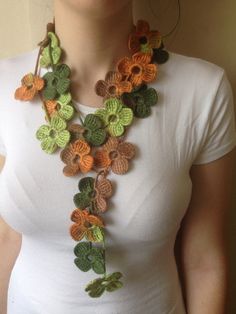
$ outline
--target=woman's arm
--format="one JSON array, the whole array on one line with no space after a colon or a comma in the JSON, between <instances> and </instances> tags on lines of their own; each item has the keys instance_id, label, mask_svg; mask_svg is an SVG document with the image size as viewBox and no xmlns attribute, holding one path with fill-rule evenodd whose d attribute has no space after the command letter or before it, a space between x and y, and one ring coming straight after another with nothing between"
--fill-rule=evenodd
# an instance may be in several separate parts
<instances>
[{"instance_id":1,"label":"woman's arm","mask_svg":"<svg viewBox=\"0 0 236 314\"><path fill-rule=\"evenodd\" d=\"M181 226L179 238L180 250L179 256L180 262L180 271L182 280L187 312L189 314L225 314L228 303L227 297L228 293L228 270L229 262L228 258L227 235L228 217L231 201L233 182L233 165L235 161L235 151L234 150L215 161L202 165L196 165L192 166L190 173L193 185L191 201Z\"/></svg>"},{"instance_id":2,"label":"woman's arm","mask_svg":"<svg viewBox=\"0 0 236 314\"><path fill-rule=\"evenodd\" d=\"M0 314L7 314L7 294L9 281L11 272L14 265L17 257L19 253L21 245L21 235L7 225L0 216Z\"/></svg>"}]
</instances>

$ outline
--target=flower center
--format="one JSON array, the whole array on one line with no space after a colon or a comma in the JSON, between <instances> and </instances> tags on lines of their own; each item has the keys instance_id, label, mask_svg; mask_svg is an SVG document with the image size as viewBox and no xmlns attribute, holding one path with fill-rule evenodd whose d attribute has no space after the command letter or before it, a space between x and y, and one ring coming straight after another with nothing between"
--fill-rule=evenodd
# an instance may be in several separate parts
<instances>
[{"instance_id":1,"label":"flower center","mask_svg":"<svg viewBox=\"0 0 236 314\"><path fill-rule=\"evenodd\" d=\"M111 151L109 154L109 158L112 160L118 157L118 155L117 151L113 150L115 151Z\"/></svg>"},{"instance_id":2,"label":"flower center","mask_svg":"<svg viewBox=\"0 0 236 314\"><path fill-rule=\"evenodd\" d=\"M78 154L74 154L76 155L72 158L72 163L76 163L75 164L79 163L80 157Z\"/></svg>"},{"instance_id":3,"label":"flower center","mask_svg":"<svg viewBox=\"0 0 236 314\"><path fill-rule=\"evenodd\" d=\"M88 228L92 225L87 221L85 221L84 224L85 227Z\"/></svg>"},{"instance_id":4,"label":"flower center","mask_svg":"<svg viewBox=\"0 0 236 314\"><path fill-rule=\"evenodd\" d=\"M116 122L118 118L117 117L115 114L111 114L110 116L109 114L108 121L109 123L113 122L112 123Z\"/></svg>"},{"instance_id":5,"label":"flower center","mask_svg":"<svg viewBox=\"0 0 236 314\"><path fill-rule=\"evenodd\" d=\"M134 65L131 70L132 74L136 75L140 73L141 72L141 68L137 65Z\"/></svg>"},{"instance_id":6,"label":"flower center","mask_svg":"<svg viewBox=\"0 0 236 314\"><path fill-rule=\"evenodd\" d=\"M55 138L57 134L57 132L53 129L51 129L49 135L50 137Z\"/></svg>"},{"instance_id":7,"label":"flower center","mask_svg":"<svg viewBox=\"0 0 236 314\"><path fill-rule=\"evenodd\" d=\"M92 190L92 191L88 193L88 195L90 198L94 198L97 194L96 190Z\"/></svg>"},{"instance_id":8,"label":"flower center","mask_svg":"<svg viewBox=\"0 0 236 314\"><path fill-rule=\"evenodd\" d=\"M108 91L110 95L115 95L116 93L117 88L116 87L115 85L111 85L110 87L109 85Z\"/></svg>"},{"instance_id":9,"label":"flower center","mask_svg":"<svg viewBox=\"0 0 236 314\"><path fill-rule=\"evenodd\" d=\"M139 38L140 45L141 44L146 44L147 43L147 39L146 36L143 36Z\"/></svg>"}]
</instances>

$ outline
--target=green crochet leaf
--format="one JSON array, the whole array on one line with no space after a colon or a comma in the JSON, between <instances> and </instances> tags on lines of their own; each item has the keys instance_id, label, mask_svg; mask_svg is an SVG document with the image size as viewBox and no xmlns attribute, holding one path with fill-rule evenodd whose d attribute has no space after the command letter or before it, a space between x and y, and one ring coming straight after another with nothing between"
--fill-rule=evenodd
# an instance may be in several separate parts
<instances>
[{"instance_id":1,"label":"green crochet leaf","mask_svg":"<svg viewBox=\"0 0 236 314\"><path fill-rule=\"evenodd\" d=\"M54 86L53 83L54 77L55 79L54 72L48 72L43 75L43 78L46 82L48 87L49 86Z\"/></svg>"},{"instance_id":2,"label":"green crochet leaf","mask_svg":"<svg viewBox=\"0 0 236 314\"><path fill-rule=\"evenodd\" d=\"M117 281L112 282L107 285L106 287L106 291L111 292L112 292L122 287L123 287L123 283L122 282L117 280Z\"/></svg>"},{"instance_id":3,"label":"green crochet leaf","mask_svg":"<svg viewBox=\"0 0 236 314\"><path fill-rule=\"evenodd\" d=\"M120 122L121 124L126 126L130 125L133 119L133 111L129 108L123 108L119 113Z\"/></svg>"},{"instance_id":4,"label":"green crochet leaf","mask_svg":"<svg viewBox=\"0 0 236 314\"><path fill-rule=\"evenodd\" d=\"M119 100L116 98L110 98L108 99L107 99L104 103L106 107L106 110L108 114L115 114L119 112L119 110L120 112L123 106L123 103Z\"/></svg>"},{"instance_id":5,"label":"green crochet leaf","mask_svg":"<svg viewBox=\"0 0 236 314\"><path fill-rule=\"evenodd\" d=\"M84 121L84 126L85 126L91 130L95 130L101 128L103 124L101 119L97 116L93 114L87 114Z\"/></svg>"},{"instance_id":6,"label":"green crochet leaf","mask_svg":"<svg viewBox=\"0 0 236 314\"><path fill-rule=\"evenodd\" d=\"M121 278L123 276L121 272L114 272L106 276L106 280L111 281L117 280Z\"/></svg>"},{"instance_id":7,"label":"green crochet leaf","mask_svg":"<svg viewBox=\"0 0 236 314\"><path fill-rule=\"evenodd\" d=\"M89 253L90 251L90 246L89 242L81 242L77 244L74 249L74 254L78 257L83 256Z\"/></svg>"},{"instance_id":8,"label":"green crochet leaf","mask_svg":"<svg viewBox=\"0 0 236 314\"><path fill-rule=\"evenodd\" d=\"M138 104L135 109L135 115L140 118L144 118L150 116L151 112L151 108L150 105L146 105L145 103L140 103L142 104Z\"/></svg>"},{"instance_id":9,"label":"green crochet leaf","mask_svg":"<svg viewBox=\"0 0 236 314\"><path fill-rule=\"evenodd\" d=\"M103 122L104 123L106 124L107 122L107 113L106 109L101 108L100 110L100 108L98 109L93 113L100 118Z\"/></svg>"},{"instance_id":10,"label":"green crochet leaf","mask_svg":"<svg viewBox=\"0 0 236 314\"><path fill-rule=\"evenodd\" d=\"M119 279L121 278L122 274L119 272L114 272L112 274L98 278L95 279L91 281L86 285L85 290L87 293L88 291L89 296L94 297L100 297L105 290L109 292L115 291L123 286L123 283L118 280Z\"/></svg>"},{"instance_id":11,"label":"green crochet leaf","mask_svg":"<svg viewBox=\"0 0 236 314\"><path fill-rule=\"evenodd\" d=\"M68 89L70 85L70 80L66 78L60 78L57 83L56 88L57 92L60 94L65 94L63 93L67 92Z\"/></svg>"},{"instance_id":12,"label":"green crochet leaf","mask_svg":"<svg viewBox=\"0 0 236 314\"><path fill-rule=\"evenodd\" d=\"M75 258L74 261L75 265L82 271L86 272L91 269L91 264L87 259L81 258Z\"/></svg>"},{"instance_id":13,"label":"green crochet leaf","mask_svg":"<svg viewBox=\"0 0 236 314\"><path fill-rule=\"evenodd\" d=\"M65 64L60 64L56 66L55 71L55 75L59 78L68 78L71 72L69 66Z\"/></svg>"},{"instance_id":14,"label":"green crochet leaf","mask_svg":"<svg viewBox=\"0 0 236 314\"><path fill-rule=\"evenodd\" d=\"M104 232L103 228L102 228L98 226L93 225L90 229L91 232L94 240L94 242L102 242L104 239ZM89 241L89 240L86 235L85 235L88 241Z\"/></svg>"},{"instance_id":15,"label":"green crochet leaf","mask_svg":"<svg viewBox=\"0 0 236 314\"><path fill-rule=\"evenodd\" d=\"M58 47L59 45L59 40L56 34L52 32L48 32L47 34L50 39L50 43L52 48Z\"/></svg>"},{"instance_id":16,"label":"green crochet leaf","mask_svg":"<svg viewBox=\"0 0 236 314\"><path fill-rule=\"evenodd\" d=\"M70 132L67 130L62 130L64 131L60 131L57 135L56 133L55 140L56 144L61 148L64 148L69 141L70 139Z\"/></svg>"},{"instance_id":17,"label":"green crochet leaf","mask_svg":"<svg viewBox=\"0 0 236 314\"><path fill-rule=\"evenodd\" d=\"M65 105L61 106L61 107L58 112L61 117L66 120L70 120L73 117L74 113L75 112L73 107L69 105Z\"/></svg>"},{"instance_id":18,"label":"green crochet leaf","mask_svg":"<svg viewBox=\"0 0 236 314\"><path fill-rule=\"evenodd\" d=\"M94 184L94 180L96 180L92 177L83 177L85 178L81 178L78 184L78 187L81 192L85 192L88 193L92 191L93 191Z\"/></svg>"},{"instance_id":19,"label":"green crochet leaf","mask_svg":"<svg viewBox=\"0 0 236 314\"><path fill-rule=\"evenodd\" d=\"M97 279L90 281L88 285L86 285L85 290L89 295L91 297L99 297L104 293L105 289L105 285L102 285L103 281L103 279L101 278L97 278Z\"/></svg>"},{"instance_id":20,"label":"green crochet leaf","mask_svg":"<svg viewBox=\"0 0 236 314\"><path fill-rule=\"evenodd\" d=\"M58 132L66 129L67 124L66 123L58 114L56 114L52 116L50 124L52 129L56 130Z\"/></svg>"},{"instance_id":21,"label":"green crochet leaf","mask_svg":"<svg viewBox=\"0 0 236 314\"><path fill-rule=\"evenodd\" d=\"M54 139L50 137L46 137L48 138L43 139L41 143L41 146L42 150L46 152L47 153L52 154L57 148L57 146Z\"/></svg>"},{"instance_id":22,"label":"green crochet leaf","mask_svg":"<svg viewBox=\"0 0 236 314\"><path fill-rule=\"evenodd\" d=\"M158 101L158 95L155 89L154 88L150 88L143 92L143 98L145 103L151 106L155 105Z\"/></svg>"},{"instance_id":23,"label":"green crochet leaf","mask_svg":"<svg viewBox=\"0 0 236 314\"><path fill-rule=\"evenodd\" d=\"M71 94L72 93L67 92L69 93L61 94L60 96L57 100L58 103L62 105L66 105L70 103L72 99Z\"/></svg>"},{"instance_id":24,"label":"green crochet leaf","mask_svg":"<svg viewBox=\"0 0 236 314\"><path fill-rule=\"evenodd\" d=\"M78 193L76 194L75 194L73 198L74 204L75 204L77 208L84 209L89 206L91 202L91 198L85 193Z\"/></svg>"},{"instance_id":25,"label":"green crochet leaf","mask_svg":"<svg viewBox=\"0 0 236 314\"><path fill-rule=\"evenodd\" d=\"M87 142L95 146L97 146L102 145L105 141L107 134L105 130L103 129L99 129L92 132L93 131L86 130L83 134L83 135Z\"/></svg>"},{"instance_id":26,"label":"green crochet leaf","mask_svg":"<svg viewBox=\"0 0 236 314\"><path fill-rule=\"evenodd\" d=\"M45 87L47 88L43 89L42 94L44 100L56 99L55 98L57 94L57 91L55 87Z\"/></svg>"},{"instance_id":27,"label":"green crochet leaf","mask_svg":"<svg viewBox=\"0 0 236 314\"><path fill-rule=\"evenodd\" d=\"M58 61L59 63L61 57L62 51L60 47L56 47L54 48L53 48L51 52L53 63L54 65L58 64Z\"/></svg>"},{"instance_id":28,"label":"green crochet leaf","mask_svg":"<svg viewBox=\"0 0 236 314\"><path fill-rule=\"evenodd\" d=\"M42 140L48 137L50 133L51 129L50 126L46 125L41 125L36 132L36 137L38 140Z\"/></svg>"},{"instance_id":29,"label":"green crochet leaf","mask_svg":"<svg viewBox=\"0 0 236 314\"><path fill-rule=\"evenodd\" d=\"M118 123L114 124L109 124L108 128L108 132L109 132L111 136L115 136L116 137L121 136L124 132L125 130L123 126L119 121Z\"/></svg>"},{"instance_id":30,"label":"green crochet leaf","mask_svg":"<svg viewBox=\"0 0 236 314\"><path fill-rule=\"evenodd\" d=\"M92 266L91 264L93 270L94 270L95 273L100 274L104 274L105 272L105 266L103 262L99 260L96 260L93 264L92 262Z\"/></svg>"}]
</instances>

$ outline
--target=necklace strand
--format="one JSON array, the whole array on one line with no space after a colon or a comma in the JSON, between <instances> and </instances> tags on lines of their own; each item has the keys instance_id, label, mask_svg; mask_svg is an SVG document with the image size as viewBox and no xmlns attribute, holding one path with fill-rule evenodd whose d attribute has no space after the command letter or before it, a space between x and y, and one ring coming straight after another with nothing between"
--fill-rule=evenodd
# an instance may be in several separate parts
<instances>
[{"instance_id":1,"label":"necklace strand","mask_svg":"<svg viewBox=\"0 0 236 314\"><path fill-rule=\"evenodd\" d=\"M151 115L151 107L158 102L158 94L154 88L148 88L147 84L155 80L157 75L157 66L167 61L169 56L164 47L161 35L158 31L151 31L148 22L139 19L128 37L128 47L132 54L132 58L124 57L118 61L114 70L108 72L104 80L99 80L95 86L96 93L103 98L104 108L97 108L93 114L89 113L82 119L80 110L74 105L70 90L70 68L65 64L61 62L62 50L58 37L55 31L55 17L53 23L48 23L45 37L39 44L39 49L34 72L26 74L21 81L21 86L17 88L14 95L16 99L23 101L30 101L38 95L41 101L47 124L41 125L35 133L36 137L41 143L41 147L47 154L52 154L59 148L63 149L60 153L60 158L65 165L63 169L63 174L68 177L84 174L94 170L96 177L86 176L80 179L78 183L79 192L74 195L73 200L76 207L73 211L70 218L73 223L70 228L70 235L77 243L74 249L75 258L74 263L80 270L85 272L92 270L97 274L104 275L91 281L86 285L85 290L90 297L99 297L106 291L111 292L123 287L123 283L120 279L124 275L119 270L108 274L106 267L105 222L102 216L108 209L108 201L113 192L112 183L107 177L110 172L120 175L128 172L129 164L136 154L136 146L126 140L128 130L135 118L145 118ZM40 77L39 72L40 67L52 70ZM80 123L69 123L77 113ZM81 242L85 237L86 241Z\"/></svg>"}]
</instances>

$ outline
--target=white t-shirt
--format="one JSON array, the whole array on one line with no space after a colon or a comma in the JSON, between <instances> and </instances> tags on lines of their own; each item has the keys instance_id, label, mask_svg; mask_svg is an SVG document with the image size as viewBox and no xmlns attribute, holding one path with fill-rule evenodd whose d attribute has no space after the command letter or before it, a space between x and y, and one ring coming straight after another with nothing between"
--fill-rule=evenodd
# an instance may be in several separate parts
<instances>
[{"instance_id":1,"label":"white t-shirt","mask_svg":"<svg viewBox=\"0 0 236 314\"><path fill-rule=\"evenodd\" d=\"M14 99L14 91L19 85L23 75L34 70L38 48L31 51L0 62L0 153L7 156L5 164L0 176L0 214L9 225L23 235L22 246L11 275L8 296L8 314L142 314L185 314L181 288L174 256L174 244L180 224L190 201L192 184L189 174L190 167L194 164L204 164L219 158L235 148L236 140L232 91L224 70L216 65L197 58L188 57L170 52L170 59L166 64L160 65L158 79L148 86L155 87L159 94L159 103L152 107L152 115L143 119L134 118L134 122L128 131L127 140L137 146L138 152L136 156L130 163L130 169L125 175L116 175L111 172L108 177L115 187L115 192L109 201L109 210L103 215L106 225L106 262L107 272L119 271L123 273L123 288L111 293L106 292L99 298L91 298L84 290L85 285L91 280L100 276L91 270L84 273L73 264L74 256L73 249L76 243L69 235L70 215L75 206L73 202L73 195L78 192L78 182L81 176L65 177L62 172L64 165L59 156L60 150L50 156L41 150L40 143L34 135L40 125L45 124L44 113L39 98L33 102L22 102ZM76 102L77 107L85 115L97 109ZM94 176L94 171L86 174Z\"/></svg>"}]
</instances>

